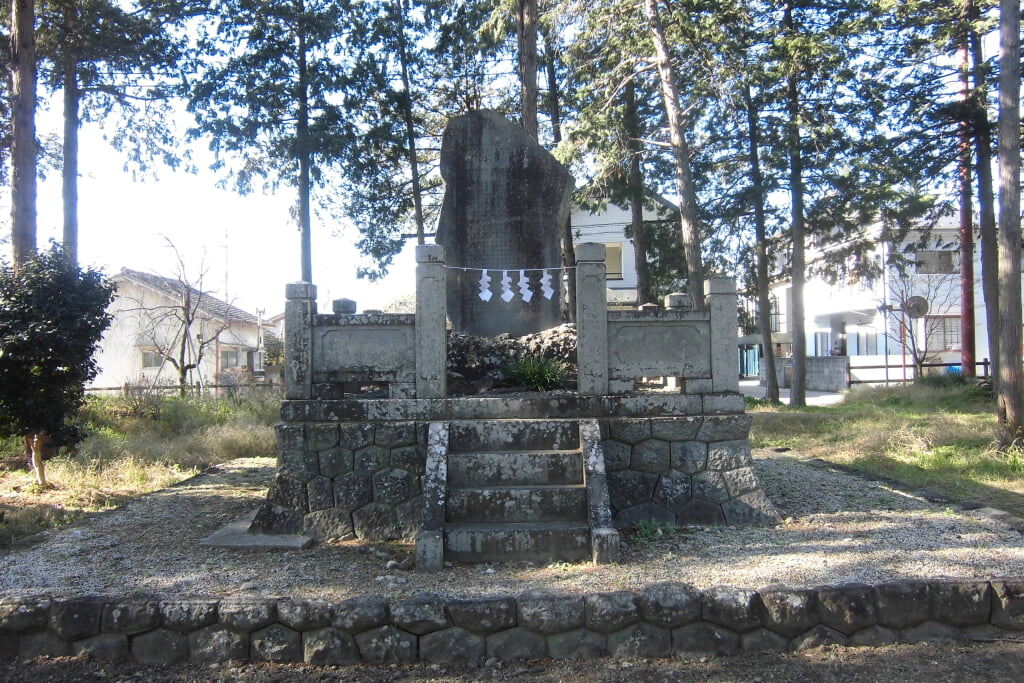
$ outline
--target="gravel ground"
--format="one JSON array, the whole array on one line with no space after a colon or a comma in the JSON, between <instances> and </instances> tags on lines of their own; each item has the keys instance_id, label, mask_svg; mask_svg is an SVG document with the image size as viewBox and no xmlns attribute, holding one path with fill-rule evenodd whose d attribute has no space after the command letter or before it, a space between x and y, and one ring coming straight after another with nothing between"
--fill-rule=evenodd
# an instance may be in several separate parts
<instances>
[{"instance_id":1,"label":"gravel ground","mask_svg":"<svg viewBox=\"0 0 1024 683\"><path fill-rule=\"evenodd\" d=\"M798 587L854 582L876 583L907 578L961 578L1024 577L1024 535L980 511L964 511L788 453L755 451L755 470L786 522L774 528L689 528L649 539L626 533L621 562L606 566L555 564L457 565L435 574L414 572L411 544L324 543L304 551L249 551L209 549L198 541L254 508L263 497L275 467L273 458L235 460L176 486L136 500L4 552L0 559L0 594L48 593L56 597L87 594L119 596L148 595L163 597L291 597L337 601L358 594L373 594L395 599L426 591L448 596L516 595L539 586L574 592L593 592L641 588L656 581L678 580L703 588L721 584L755 588L777 583Z\"/></svg>"}]
</instances>

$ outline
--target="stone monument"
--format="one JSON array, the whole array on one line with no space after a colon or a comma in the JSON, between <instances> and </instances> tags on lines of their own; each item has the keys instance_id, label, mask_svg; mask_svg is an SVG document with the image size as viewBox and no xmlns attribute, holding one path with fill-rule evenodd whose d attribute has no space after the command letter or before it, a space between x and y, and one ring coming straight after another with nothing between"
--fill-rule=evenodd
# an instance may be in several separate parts
<instances>
[{"instance_id":1,"label":"stone monument","mask_svg":"<svg viewBox=\"0 0 1024 683\"><path fill-rule=\"evenodd\" d=\"M440 168L446 189L435 242L445 247L448 268L448 316L455 331L478 336L494 336L504 333L522 337L560 324L559 299L562 281L559 227L568 216L573 179L569 172L528 134L496 112L480 110L452 119L443 134Z\"/></svg>"}]
</instances>

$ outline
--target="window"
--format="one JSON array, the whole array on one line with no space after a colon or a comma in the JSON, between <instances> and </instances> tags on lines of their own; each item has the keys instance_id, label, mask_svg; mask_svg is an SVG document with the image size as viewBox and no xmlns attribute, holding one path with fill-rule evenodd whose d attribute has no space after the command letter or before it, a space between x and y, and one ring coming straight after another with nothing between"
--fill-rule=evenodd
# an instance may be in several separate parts
<instances>
[{"instance_id":1,"label":"window","mask_svg":"<svg viewBox=\"0 0 1024 683\"><path fill-rule=\"evenodd\" d=\"M961 319L957 316L947 316L939 317L925 317L926 335L926 347L927 351L959 350L961 346Z\"/></svg>"},{"instance_id":2,"label":"window","mask_svg":"<svg viewBox=\"0 0 1024 683\"><path fill-rule=\"evenodd\" d=\"M816 332L814 335L814 356L827 356L831 355L830 332Z\"/></svg>"},{"instance_id":3,"label":"window","mask_svg":"<svg viewBox=\"0 0 1024 683\"><path fill-rule=\"evenodd\" d=\"M919 274L949 274L957 272L958 266L956 256L956 252L949 250L928 250L917 252L916 259L916 272Z\"/></svg>"},{"instance_id":4,"label":"window","mask_svg":"<svg viewBox=\"0 0 1024 683\"><path fill-rule=\"evenodd\" d=\"M619 280L623 279L622 243L605 243L606 255L605 261L606 267L606 278L609 280Z\"/></svg>"},{"instance_id":5,"label":"window","mask_svg":"<svg viewBox=\"0 0 1024 683\"><path fill-rule=\"evenodd\" d=\"M236 348L222 348L220 352L220 368L224 369L243 366L245 365L245 356L244 351Z\"/></svg>"},{"instance_id":6,"label":"window","mask_svg":"<svg viewBox=\"0 0 1024 683\"><path fill-rule=\"evenodd\" d=\"M848 355L875 355L879 353L878 346L878 333L868 330L860 330L850 335L848 339Z\"/></svg>"},{"instance_id":7,"label":"window","mask_svg":"<svg viewBox=\"0 0 1024 683\"><path fill-rule=\"evenodd\" d=\"M163 362L163 357L156 350L142 350L142 364L143 368L159 368Z\"/></svg>"}]
</instances>

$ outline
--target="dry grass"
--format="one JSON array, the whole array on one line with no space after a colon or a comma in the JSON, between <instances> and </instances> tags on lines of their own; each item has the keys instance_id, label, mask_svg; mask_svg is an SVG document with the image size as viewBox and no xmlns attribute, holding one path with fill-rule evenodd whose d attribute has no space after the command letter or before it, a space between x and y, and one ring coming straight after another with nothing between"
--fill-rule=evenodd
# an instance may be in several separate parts
<instances>
[{"instance_id":1,"label":"dry grass","mask_svg":"<svg viewBox=\"0 0 1024 683\"><path fill-rule=\"evenodd\" d=\"M278 396L249 401L168 399L150 404L143 410L120 399L92 399L82 415L91 432L72 455L62 455L47 462L46 472L52 488L39 490L18 451L10 452L17 444L11 439L4 457L7 469L0 472L0 545L49 528L65 525L89 513L115 507L134 497L175 484L215 464L242 457L273 456L276 446L271 425L278 419Z\"/></svg>"}]
</instances>

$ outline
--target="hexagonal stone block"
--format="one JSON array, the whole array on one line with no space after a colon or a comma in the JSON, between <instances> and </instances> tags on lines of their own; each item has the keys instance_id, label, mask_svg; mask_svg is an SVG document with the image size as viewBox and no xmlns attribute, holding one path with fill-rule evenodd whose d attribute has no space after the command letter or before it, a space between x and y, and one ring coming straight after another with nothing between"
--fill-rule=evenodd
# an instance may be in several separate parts
<instances>
[{"instance_id":1,"label":"hexagonal stone block","mask_svg":"<svg viewBox=\"0 0 1024 683\"><path fill-rule=\"evenodd\" d=\"M548 656L554 659L595 659L604 655L608 648L608 636L582 628L547 636L547 642Z\"/></svg>"},{"instance_id":2,"label":"hexagonal stone block","mask_svg":"<svg viewBox=\"0 0 1024 683\"><path fill-rule=\"evenodd\" d=\"M691 479L692 485L692 497L696 499L700 499L719 504L723 503L729 500L730 496L723 477L719 472L710 470L694 474Z\"/></svg>"},{"instance_id":3,"label":"hexagonal stone block","mask_svg":"<svg viewBox=\"0 0 1024 683\"><path fill-rule=\"evenodd\" d=\"M671 457L669 442L656 439L647 439L633 446L631 461L631 469L656 474L661 474L669 469Z\"/></svg>"},{"instance_id":4,"label":"hexagonal stone block","mask_svg":"<svg viewBox=\"0 0 1024 683\"><path fill-rule=\"evenodd\" d=\"M390 620L390 610L388 601L382 598L373 596L356 596L342 601L334 606L333 612L332 625L349 633L358 633L385 625Z\"/></svg>"},{"instance_id":5,"label":"hexagonal stone block","mask_svg":"<svg viewBox=\"0 0 1024 683\"><path fill-rule=\"evenodd\" d=\"M652 419L652 436L657 439L673 442L689 441L695 438L703 422L703 418L691 417L678 417L680 418Z\"/></svg>"},{"instance_id":6,"label":"hexagonal stone block","mask_svg":"<svg viewBox=\"0 0 1024 683\"><path fill-rule=\"evenodd\" d=\"M341 508L330 508L309 513L303 517L303 530L312 537L318 540L335 539L350 539L355 537L350 510Z\"/></svg>"},{"instance_id":7,"label":"hexagonal stone block","mask_svg":"<svg viewBox=\"0 0 1024 683\"><path fill-rule=\"evenodd\" d=\"M373 497L375 501L393 504L398 504L419 494L419 482L416 476L404 470L392 468L379 471L373 475L372 480Z\"/></svg>"},{"instance_id":8,"label":"hexagonal stone block","mask_svg":"<svg viewBox=\"0 0 1024 683\"><path fill-rule=\"evenodd\" d=\"M700 441L686 441L684 442L673 442L670 447L671 453L671 467L687 474L695 474L707 469L708 449L708 444Z\"/></svg>"},{"instance_id":9,"label":"hexagonal stone block","mask_svg":"<svg viewBox=\"0 0 1024 683\"><path fill-rule=\"evenodd\" d=\"M354 469L355 473L360 476L368 476L388 466L390 453L389 450L377 445L371 445L354 451L353 459Z\"/></svg>"},{"instance_id":10,"label":"hexagonal stone block","mask_svg":"<svg viewBox=\"0 0 1024 683\"><path fill-rule=\"evenodd\" d=\"M335 423L312 423L306 425L306 444L305 448L312 451L320 451L332 448L338 445L339 433L338 425Z\"/></svg>"},{"instance_id":11,"label":"hexagonal stone block","mask_svg":"<svg viewBox=\"0 0 1024 683\"><path fill-rule=\"evenodd\" d=\"M708 447L708 469L723 472L729 470L733 470L750 465L751 461L750 445L746 439L712 443Z\"/></svg>"},{"instance_id":12,"label":"hexagonal stone block","mask_svg":"<svg viewBox=\"0 0 1024 683\"><path fill-rule=\"evenodd\" d=\"M519 625L541 634L552 634L568 631L583 626L586 612L584 598L580 595L542 591L529 591L519 596L517 601L518 619Z\"/></svg>"},{"instance_id":13,"label":"hexagonal stone block","mask_svg":"<svg viewBox=\"0 0 1024 683\"><path fill-rule=\"evenodd\" d=\"M355 638L361 657L365 660L372 663L410 663L416 661L418 640L415 635L400 630L393 626L387 625L360 633Z\"/></svg>"},{"instance_id":14,"label":"hexagonal stone block","mask_svg":"<svg viewBox=\"0 0 1024 683\"><path fill-rule=\"evenodd\" d=\"M672 630L672 654L678 656L694 656L723 654L735 652L739 649L740 641L738 634L724 627L704 622L698 622Z\"/></svg>"},{"instance_id":15,"label":"hexagonal stone block","mask_svg":"<svg viewBox=\"0 0 1024 683\"><path fill-rule=\"evenodd\" d=\"M418 476L423 475L425 471L426 456L425 452L415 445L396 448L392 448L390 455L390 462L391 466L399 469L405 470Z\"/></svg>"},{"instance_id":16,"label":"hexagonal stone block","mask_svg":"<svg viewBox=\"0 0 1024 683\"><path fill-rule=\"evenodd\" d=\"M670 470L661 476L656 487L653 498L654 502L675 514L682 511L691 498L691 479L689 475L676 470Z\"/></svg>"},{"instance_id":17,"label":"hexagonal stone block","mask_svg":"<svg viewBox=\"0 0 1024 683\"><path fill-rule=\"evenodd\" d=\"M304 664L315 666L348 666L359 662L359 651L352 636L334 628L327 627L304 633L302 637L303 655Z\"/></svg>"},{"instance_id":18,"label":"hexagonal stone block","mask_svg":"<svg viewBox=\"0 0 1024 683\"><path fill-rule=\"evenodd\" d=\"M642 503L651 501L658 481L658 475L628 470L609 472L607 476L610 501L613 508L620 510Z\"/></svg>"},{"instance_id":19,"label":"hexagonal stone block","mask_svg":"<svg viewBox=\"0 0 1024 683\"><path fill-rule=\"evenodd\" d=\"M1004 579L991 581L993 605L992 623L1002 628L1016 630L1024 630L1024 580L1018 579Z\"/></svg>"},{"instance_id":20,"label":"hexagonal stone block","mask_svg":"<svg viewBox=\"0 0 1024 683\"><path fill-rule=\"evenodd\" d=\"M632 455L632 446L625 443L613 440L607 440L601 443L605 461L605 468L607 472L629 469Z\"/></svg>"},{"instance_id":21,"label":"hexagonal stone block","mask_svg":"<svg viewBox=\"0 0 1024 683\"><path fill-rule=\"evenodd\" d=\"M219 619L223 624L243 632L250 632L265 627L276 620L276 600L258 600L229 600L221 602L218 609Z\"/></svg>"},{"instance_id":22,"label":"hexagonal stone block","mask_svg":"<svg viewBox=\"0 0 1024 683\"><path fill-rule=\"evenodd\" d=\"M517 627L486 636L486 656L508 661L515 660L534 660L543 658L546 654L546 641L543 636L520 627Z\"/></svg>"},{"instance_id":23,"label":"hexagonal stone block","mask_svg":"<svg viewBox=\"0 0 1024 683\"><path fill-rule=\"evenodd\" d=\"M751 467L743 467L733 470L726 471L722 473L729 493L732 498L736 498L744 494L760 490L760 485Z\"/></svg>"},{"instance_id":24,"label":"hexagonal stone block","mask_svg":"<svg viewBox=\"0 0 1024 683\"><path fill-rule=\"evenodd\" d=\"M447 610L453 624L458 627L480 634L488 634L516 626L517 608L516 601L510 598L477 598L474 599L448 600Z\"/></svg>"},{"instance_id":25,"label":"hexagonal stone block","mask_svg":"<svg viewBox=\"0 0 1024 683\"><path fill-rule=\"evenodd\" d=\"M900 629L915 625L928 619L930 614L929 599L929 590L927 582L900 582L875 586L877 614L877 622L883 626L895 629Z\"/></svg>"},{"instance_id":26,"label":"hexagonal stone block","mask_svg":"<svg viewBox=\"0 0 1024 683\"><path fill-rule=\"evenodd\" d=\"M306 631L328 626L331 622L331 608L329 603L316 600L302 600L282 599L277 601L278 622L296 631Z\"/></svg>"},{"instance_id":27,"label":"hexagonal stone block","mask_svg":"<svg viewBox=\"0 0 1024 683\"><path fill-rule=\"evenodd\" d=\"M486 641L484 637L463 629L455 627L438 631L421 636L419 640L419 655L420 659L439 664L454 665L474 665L485 656L486 648Z\"/></svg>"},{"instance_id":28,"label":"hexagonal stone block","mask_svg":"<svg viewBox=\"0 0 1024 683\"><path fill-rule=\"evenodd\" d=\"M160 601L159 606L162 626L184 632L189 632L213 623L217 617L217 602L213 601L193 600L176 600L172 601Z\"/></svg>"},{"instance_id":29,"label":"hexagonal stone block","mask_svg":"<svg viewBox=\"0 0 1024 683\"><path fill-rule=\"evenodd\" d=\"M932 618L938 621L960 627L976 625L988 622L991 611L991 602L989 584L983 581L929 581L929 594Z\"/></svg>"},{"instance_id":30,"label":"hexagonal stone block","mask_svg":"<svg viewBox=\"0 0 1024 683\"><path fill-rule=\"evenodd\" d=\"M319 473L327 477L336 478L353 471L353 451L346 448L337 447L320 451L318 455L319 461Z\"/></svg>"},{"instance_id":31,"label":"hexagonal stone block","mask_svg":"<svg viewBox=\"0 0 1024 683\"><path fill-rule=\"evenodd\" d=\"M60 657L70 655L72 651L71 643L50 631L23 634L19 640L19 647L17 655L21 660L28 660L40 657Z\"/></svg>"},{"instance_id":32,"label":"hexagonal stone block","mask_svg":"<svg viewBox=\"0 0 1024 683\"><path fill-rule=\"evenodd\" d=\"M774 506L761 489L741 496L722 504L722 509L727 522L734 525L771 525L781 523L781 518Z\"/></svg>"},{"instance_id":33,"label":"hexagonal stone block","mask_svg":"<svg viewBox=\"0 0 1024 683\"><path fill-rule=\"evenodd\" d=\"M668 656L671 651L672 643L670 630L645 623L638 623L624 628L614 633L608 635L607 644L609 654L614 657L627 659L646 658L659 658Z\"/></svg>"},{"instance_id":34,"label":"hexagonal stone block","mask_svg":"<svg viewBox=\"0 0 1024 683\"><path fill-rule=\"evenodd\" d=\"M302 661L303 654L300 634L284 625L275 623L251 634L251 660L256 661L264 661L277 663L294 662Z\"/></svg>"},{"instance_id":35,"label":"hexagonal stone block","mask_svg":"<svg viewBox=\"0 0 1024 683\"><path fill-rule=\"evenodd\" d=\"M677 522L680 526L691 525L713 526L725 524L726 520L721 505L703 500L691 500L689 504L677 515Z\"/></svg>"},{"instance_id":36,"label":"hexagonal stone block","mask_svg":"<svg viewBox=\"0 0 1024 683\"><path fill-rule=\"evenodd\" d=\"M248 633L239 632L222 624L214 624L188 634L189 656L190 661L201 664L218 663L226 662L230 660L246 660L249 655L249 638Z\"/></svg>"},{"instance_id":37,"label":"hexagonal stone block","mask_svg":"<svg viewBox=\"0 0 1024 683\"><path fill-rule=\"evenodd\" d=\"M114 634L104 633L76 641L73 645L73 651L75 655L85 655L97 659L108 661L122 661L128 659L129 653L129 645L128 636L121 634Z\"/></svg>"},{"instance_id":38,"label":"hexagonal stone block","mask_svg":"<svg viewBox=\"0 0 1024 683\"><path fill-rule=\"evenodd\" d=\"M395 508L389 505L377 503L373 503L354 511L352 515L354 532L358 538L372 540L392 540L401 538L402 532Z\"/></svg>"},{"instance_id":39,"label":"hexagonal stone block","mask_svg":"<svg viewBox=\"0 0 1024 683\"><path fill-rule=\"evenodd\" d=\"M58 600L53 603L50 614L50 628L62 638L69 640L74 640L93 635L99 632L100 620L104 605L103 599L95 597L85 597L67 600Z\"/></svg>"},{"instance_id":40,"label":"hexagonal stone block","mask_svg":"<svg viewBox=\"0 0 1024 683\"><path fill-rule=\"evenodd\" d=\"M874 592L873 587L861 584L847 584L842 586L818 588L819 613L823 625L847 635L876 624Z\"/></svg>"},{"instance_id":41,"label":"hexagonal stone block","mask_svg":"<svg viewBox=\"0 0 1024 683\"><path fill-rule=\"evenodd\" d=\"M372 424L368 423L357 422L355 423L342 423L339 427L339 446L353 451L373 443L374 433L374 428Z\"/></svg>"},{"instance_id":42,"label":"hexagonal stone block","mask_svg":"<svg viewBox=\"0 0 1024 683\"><path fill-rule=\"evenodd\" d=\"M393 448L416 444L416 426L414 422L394 422L392 423L385 423L378 425L375 432L374 441L375 444L386 448Z\"/></svg>"},{"instance_id":43,"label":"hexagonal stone block","mask_svg":"<svg viewBox=\"0 0 1024 683\"><path fill-rule=\"evenodd\" d=\"M734 631L741 632L749 631L761 625L761 602L760 597L756 591L728 586L714 586L704 591L702 597L702 615L705 620L725 626Z\"/></svg>"},{"instance_id":44,"label":"hexagonal stone block","mask_svg":"<svg viewBox=\"0 0 1024 683\"><path fill-rule=\"evenodd\" d=\"M697 435L697 440L708 442L714 442L746 439L749 434L752 416L746 415L705 416L703 423Z\"/></svg>"},{"instance_id":45,"label":"hexagonal stone block","mask_svg":"<svg viewBox=\"0 0 1024 683\"><path fill-rule=\"evenodd\" d=\"M816 592L809 589L792 589L784 587L762 589L760 593L764 612L764 625L787 638L792 638L815 626L819 621Z\"/></svg>"},{"instance_id":46,"label":"hexagonal stone block","mask_svg":"<svg viewBox=\"0 0 1024 683\"><path fill-rule=\"evenodd\" d=\"M609 425L610 435L612 439L629 444L636 444L651 437L651 422L647 419L617 419L609 421Z\"/></svg>"},{"instance_id":47,"label":"hexagonal stone block","mask_svg":"<svg viewBox=\"0 0 1024 683\"><path fill-rule=\"evenodd\" d=\"M642 620L658 626L673 628L700 619L702 602L700 592L692 586L679 582L662 582L646 586L636 598L636 603Z\"/></svg>"},{"instance_id":48,"label":"hexagonal stone block","mask_svg":"<svg viewBox=\"0 0 1024 683\"><path fill-rule=\"evenodd\" d=\"M185 660L188 654L188 645L187 638L184 634L165 628L160 628L131 638L131 654L133 658L144 664L151 664L165 666Z\"/></svg>"},{"instance_id":49,"label":"hexagonal stone block","mask_svg":"<svg viewBox=\"0 0 1024 683\"><path fill-rule=\"evenodd\" d=\"M105 604L101 618L101 631L109 633L131 635L152 629L160 624L160 615L157 601L119 601Z\"/></svg>"},{"instance_id":50,"label":"hexagonal stone block","mask_svg":"<svg viewBox=\"0 0 1024 683\"><path fill-rule=\"evenodd\" d=\"M373 498L372 483L368 477L357 476L352 473L334 481L334 491L335 503L338 508L351 511L362 507L372 502Z\"/></svg>"},{"instance_id":51,"label":"hexagonal stone block","mask_svg":"<svg viewBox=\"0 0 1024 683\"><path fill-rule=\"evenodd\" d=\"M394 624L404 630L417 635L422 635L445 628L449 625L444 602L439 596L421 596L413 598L395 601L391 606L391 617Z\"/></svg>"},{"instance_id":52,"label":"hexagonal stone block","mask_svg":"<svg viewBox=\"0 0 1024 683\"><path fill-rule=\"evenodd\" d=\"M334 507L334 492L332 480L324 476L317 476L308 482L307 487L307 495L310 512L314 511L326 509Z\"/></svg>"},{"instance_id":53,"label":"hexagonal stone block","mask_svg":"<svg viewBox=\"0 0 1024 683\"><path fill-rule=\"evenodd\" d=\"M633 592L625 591L612 592L586 595L584 599L586 618L586 627L591 630L608 634L634 623L639 619L639 613Z\"/></svg>"},{"instance_id":54,"label":"hexagonal stone block","mask_svg":"<svg viewBox=\"0 0 1024 683\"><path fill-rule=\"evenodd\" d=\"M753 631L746 633L741 636L741 649L745 651L773 651L777 652L787 650L789 645L788 639L768 629L760 628Z\"/></svg>"},{"instance_id":55,"label":"hexagonal stone block","mask_svg":"<svg viewBox=\"0 0 1024 683\"><path fill-rule=\"evenodd\" d=\"M33 596L24 598L6 598L0 599L0 631L11 632L19 632L29 628L43 628L49 621L49 612L52 602L51 598L44 596Z\"/></svg>"}]
</instances>

